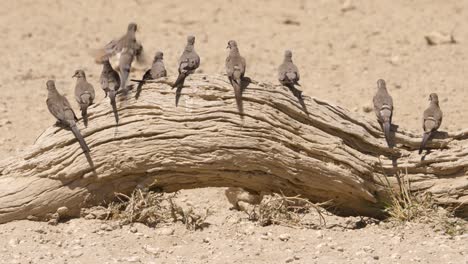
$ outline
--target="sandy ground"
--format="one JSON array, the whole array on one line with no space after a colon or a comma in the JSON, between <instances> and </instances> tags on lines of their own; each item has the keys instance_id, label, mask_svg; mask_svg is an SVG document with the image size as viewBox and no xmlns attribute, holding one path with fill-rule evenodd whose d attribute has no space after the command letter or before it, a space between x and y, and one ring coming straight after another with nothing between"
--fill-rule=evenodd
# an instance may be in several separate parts
<instances>
[{"instance_id":1,"label":"sandy ground","mask_svg":"<svg viewBox=\"0 0 468 264\"><path fill-rule=\"evenodd\" d=\"M248 62L247 75L253 79L276 83L276 71L285 49L292 49L293 59L301 71L303 88L306 94L334 102L373 119L373 113L365 113L363 109L370 105L377 79L384 78L394 99L395 107L394 122L406 129L421 131L421 116L428 103L428 93L438 92L445 118L440 130L455 131L468 127L468 115L463 114L468 108L465 102L468 92L465 81L468 50L465 44L468 40L468 1L399 0L395 1L353 1L354 10L341 12L342 2L336 0L300 1L156 1L146 0L124 1L97 1L7 0L0 9L1 61L4 69L0 77L0 159L15 154L34 142L41 131L55 122L45 106L46 93L45 82L51 78L56 80L58 89L72 99L74 81L71 77L76 69L83 68L98 92L97 102L104 97L97 82L101 69L88 55L90 49L99 47L124 33L129 22L134 20L139 26L138 38L151 58L156 50L164 50L166 66L170 75L176 74L176 63L189 33L197 37L196 48L201 57L200 73L223 73L227 40L235 39ZM98 232L102 223L80 219L54 227L41 223L22 221L1 225L0 263L65 263L107 263L121 262L166 263L361 263L365 262L386 263L467 263L467 237L451 239L440 235L423 226L408 227L401 230L389 230L377 225L352 231L322 230L323 238L313 230L295 230L282 227L256 228L244 233L252 225L228 209L219 189L183 192L193 200L202 193L206 203L216 208L212 227L200 232L189 232L176 224L174 236L159 236L154 229L138 227L139 233L130 233L126 227L107 232ZM432 31L452 32L459 44L427 46L423 35ZM291 239L286 242L276 239L282 233L291 233ZM156 255L143 250L147 246L160 249ZM229 222L230 217L237 218L240 222ZM261 238L270 231L272 238ZM143 72L134 72L135 78Z\"/></svg>"}]
</instances>

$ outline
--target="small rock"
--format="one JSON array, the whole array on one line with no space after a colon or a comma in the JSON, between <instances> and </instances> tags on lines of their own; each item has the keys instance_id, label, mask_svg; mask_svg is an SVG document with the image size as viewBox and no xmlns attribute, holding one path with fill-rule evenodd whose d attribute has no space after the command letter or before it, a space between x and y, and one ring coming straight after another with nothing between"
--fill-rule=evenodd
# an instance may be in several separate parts
<instances>
[{"instance_id":1,"label":"small rock","mask_svg":"<svg viewBox=\"0 0 468 264\"><path fill-rule=\"evenodd\" d=\"M286 263L290 263L294 261L294 258L292 257L290 257L286 259L285 262Z\"/></svg>"},{"instance_id":2,"label":"small rock","mask_svg":"<svg viewBox=\"0 0 468 264\"><path fill-rule=\"evenodd\" d=\"M129 257L123 258L123 261L132 263L141 262L141 260L139 256L133 256Z\"/></svg>"},{"instance_id":3,"label":"small rock","mask_svg":"<svg viewBox=\"0 0 468 264\"><path fill-rule=\"evenodd\" d=\"M70 253L70 257L73 258L77 258L83 255L83 252L79 251L74 251Z\"/></svg>"},{"instance_id":4,"label":"small rock","mask_svg":"<svg viewBox=\"0 0 468 264\"><path fill-rule=\"evenodd\" d=\"M130 232L133 233L137 233L138 231L139 230L135 227L133 225L130 229Z\"/></svg>"},{"instance_id":5,"label":"small rock","mask_svg":"<svg viewBox=\"0 0 468 264\"><path fill-rule=\"evenodd\" d=\"M63 207L58 208L56 212L58 213L59 218L63 218L68 216L69 210L67 207L63 206Z\"/></svg>"},{"instance_id":6,"label":"small rock","mask_svg":"<svg viewBox=\"0 0 468 264\"><path fill-rule=\"evenodd\" d=\"M353 5L352 0L345 0L342 5L341 7L341 11L344 12L350 11L355 9L356 7Z\"/></svg>"},{"instance_id":7,"label":"small rock","mask_svg":"<svg viewBox=\"0 0 468 264\"><path fill-rule=\"evenodd\" d=\"M144 246L143 248L147 253L155 255L159 255L160 253L160 248L154 248L148 245Z\"/></svg>"},{"instance_id":8,"label":"small rock","mask_svg":"<svg viewBox=\"0 0 468 264\"><path fill-rule=\"evenodd\" d=\"M335 249L340 252L344 252L344 248L340 246Z\"/></svg>"},{"instance_id":9,"label":"small rock","mask_svg":"<svg viewBox=\"0 0 468 264\"><path fill-rule=\"evenodd\" d=\"M9 245L13 247L16 247L20 242L21 241L17 238L16 238L9 240Z\"/></svg>"},{"instance_id":10,"label":"small rock","mask_svg":"<svg viewBox=\"0 0 468 264\"><path fill-rule=\"evenodd\" d=\"M323 235L322 230L321 232L320 230L316 232L316 238L321 239L325 236Z\"/></svg>"},{"instance_id":11,"label":"small rock","mask_svg":"<svg viewBox=\"0 0 468 264\"><path fill-rule=\"evenodd\" d=\"M102 224L100 227L101 230L106 231L111 231L113 230L111 226L107 224Z\"/></svg>"},{"instance_id":12,"label":"small rock","mask_svg":"<svg viewBox=\"0 0 468 264\"><path fill-rule=\"evenodd\" d=\"M369 113L373 111L373 107L370 105L364 105L363 107L362 105L362 109L365 113Z\"/></svg>"},{"instance_id":13,"label":"small rock","mask_svg":"<svg viewBox=\"0 0 468 264\"><path fill-rule=\"evenodd\" d=\"M264 234L260 237L262 240L269 240L269 236Z\"/></svg>"},{"instance_id":14,"label":"small rock","mask_svg":"<svg viewBox=\"0 0 468 264\"><path fill-rule=\"evenodd\" d=\"M363 250L368 253L370 253L374 252L374 249L372 247L368 246L364 246L363 248L362 246L362 250Z\"/></svg>"},{"instance_id":15,"label":"small rock","mask_svg":"<svg viewBox=\"0 0 468 264\"><path fill-rule=\"evenodd\" d=\"M203 238L202 242L203 241L205 243L210 243L210 239L208 238Z\"/></svg>"},{"instance_id":16,"label":"small rock","mask_svg":"<svg viewBox=\"0 0 468 264\"><path fill-rule=\"evenodd\" d=\"M431 46L435 45L448 44L453 44L457 43L457 42L452 34L448 34L436 31L434 31L424 36L425 39L427 44Z\"/></svg>"},{"instance_id":17,"label":"small rock","mask_svg":"<svg viewBox=\"0 0 468 264\"><path fill-rule=\"evenodd\" d=\"M379 260L379 256L375 255L373 257L374 260Z\"/></svg>"},{"instance_id":18,"label":"small rock","mask_svg":"<svg viewBox=\"0 0 468 264\"><path fill-rule=\"evenodd\" d=\"M87 214L85 217L86 220L89 220L96 219L96 216L95 215L91 213L92 214Z\"/></svg>"},{"instance_id":19,"label":"small rock","mask_svg":"<svg viewBox=\"0 0 468 264\"><path fill-rule=\"evenodd\" d=\"M290 235L286 233L284 234L279 235L279 236L278 238L282 241L288 241L290 239Z\"/></svg>"},{"instance_id":20,"label":"small rock","mask_svg":"<svg viewBox=\"0 0 468 264\"><path fill-rule=\"evenodd\" d=\"M156 233L160 235L165 235L170 236L168 235L173 235L175 231L174 228L166 227L161 227L163 228L159 228Z\"/></svg>"}]
</instances>

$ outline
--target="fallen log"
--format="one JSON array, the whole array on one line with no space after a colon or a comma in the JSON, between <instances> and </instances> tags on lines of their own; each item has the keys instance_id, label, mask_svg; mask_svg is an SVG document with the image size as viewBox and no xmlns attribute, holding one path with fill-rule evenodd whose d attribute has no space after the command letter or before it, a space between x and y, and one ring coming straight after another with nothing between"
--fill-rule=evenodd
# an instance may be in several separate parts
<instances>
[{"instance_id":1,"label":"fallen log","mask_svg":"<svg viewBox=\"0 0 468 264\"><path fill-rule=\"evenodd\" d=\"M78 215L81 208L112 200L115 192L130 193L135 187L147 187L170 192L188 188L236 186L259 192L282 192L289 195L299 194L316 202L331 201L338 214L384 217L383 209L389 193L381 178L388 175L391 183L396 186L396 171L403 171L410 181L412 191L431 191L436 202L442 205L458 207L458 214L467 217L468 210L468 130L457 133L440 133L428 145L433 151L422 158L416 153L422 136L393 126L394 148L388 148L377 122L316 98L305 96L303 104L285 87L252 81L243 94L244 116L238 114L233 90L225 76L192 75L187 81L178 107L175 107L175 94L165 82L145 84L140 98L117 102L122 121L116 126L107 99L89 108L89 128L79 127L90 148L95 167L91 168L72 134L62 128L51 126L37 140L35 144L15 157L0 161L0 223L30 217L43 218L65 205L71 214Z\"/></svg>"}]
</instances>

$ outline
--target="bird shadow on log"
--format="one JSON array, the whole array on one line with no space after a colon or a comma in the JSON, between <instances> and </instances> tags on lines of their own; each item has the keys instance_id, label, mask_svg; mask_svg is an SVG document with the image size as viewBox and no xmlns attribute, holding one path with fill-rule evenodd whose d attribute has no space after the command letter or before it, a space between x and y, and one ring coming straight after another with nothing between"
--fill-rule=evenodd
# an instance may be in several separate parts
<instances>
[{"instance_id":1,"label":"bird shadow on log","mask_svg":"<svg viewBox=\"0 0 468 264\"><path fill-rule=\"evenodd\" d=\"M428 143L432 141L434 139L445 139L449 138L449 133L445 131L434 131L436 132L432 132L427 142ZM431 153L431 149L428 148L426 143L426 149L422 157L421 156L421 161L425 161L426 156L430 154ZM441 146L442 149L445 146Z\"/></svg>"}]
</instances>

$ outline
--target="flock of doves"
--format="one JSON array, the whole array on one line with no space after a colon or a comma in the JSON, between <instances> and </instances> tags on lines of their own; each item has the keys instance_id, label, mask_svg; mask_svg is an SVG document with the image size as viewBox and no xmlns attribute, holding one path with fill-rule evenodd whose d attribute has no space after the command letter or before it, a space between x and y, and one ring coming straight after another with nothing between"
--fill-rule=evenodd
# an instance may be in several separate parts
<instances>
[{"instance_id":1,"label":"flock of doves","mask_svg":"<svg viewBox=\"0 0 468 264\"><path fill-rule=\"evenodd\" d=\"M142 57L143 47L136 39L135 34L138 26L134 23L129 23L126 34L119 39L111 41L101 50L96 61L103 65L100 81L102 89L109 98L117 125L119 120L116 104L116 94L122 94L127 97L129 90L134 89L132 85L127 86L127 81L133 61ZM50 112L57 120L57 125L72 131L84 152L92 167L93 165L89 154L90 150L77 127L77 118L68 100L57 91L53 80L47 81L48 97L46 102ZM239 112L243 113L242 101L243 83L246 66L245 58L241 56L236 41L230 40L227 47L230 51L225 64L226 72L229 80L234 89L236 101ZM379 123L384 133L387 143L391 148L390 137L393 109L393 100L387 90L385 81L381 79L377 81L377 92L373 99L374 109ZM194 48L195 36L188 36L185 48L179 60L178 72L179 74L175 82L171 84L172 88L176 88L176 106L177 106L186 77L195 71L200 66L200 58ZM430 104L423 114L423 126L424 132L419 151L421 155L427 142L434 134L440 126L442 121L442 115L437 94L433 93L429 96ZM88 122L87 108L92 105L95 98L95 92L93 87L86 79L84 70L77 70L74 75L77 79L75 90L75 98L80 107L84 124L87 128ZM280 83L290 89L293 94L302 102L302 92L294 86L300 86L299 81L300 77L298 69L292 61L292 52L287 50L284 55L284 60L278 70L278 79ZM138 83L137 90L135 96L137 100L140 95L142 87L146 81L159 79L167 75L163 60L163 53L158 51L155 55L151 69L146 71L141 80L130 80ZM119 72L114 70L108 59L119 54Z\"/></svg>"}]
</instances>

